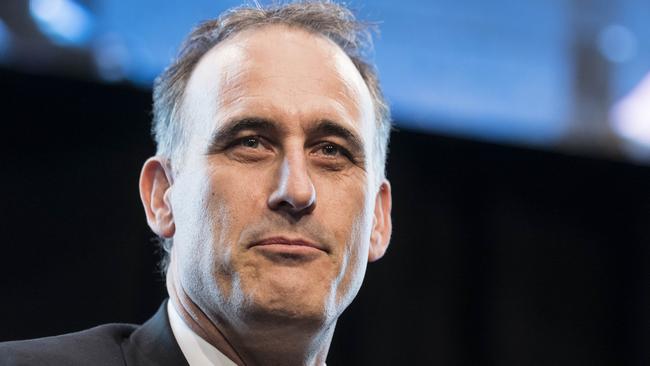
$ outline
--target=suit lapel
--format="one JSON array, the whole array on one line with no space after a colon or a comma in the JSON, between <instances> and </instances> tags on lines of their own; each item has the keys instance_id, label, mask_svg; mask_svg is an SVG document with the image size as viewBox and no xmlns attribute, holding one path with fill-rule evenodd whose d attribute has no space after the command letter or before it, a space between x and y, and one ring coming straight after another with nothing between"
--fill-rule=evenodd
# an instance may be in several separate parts
<instances>
[{"instance_id":1,"label":"suit lapel","mask_svg":"<svg viewBox=\"0 0 650 366\"><path fill-rule=\"evenodd\" d=\"M154 316L133 332L131 336L123 342L122 348L127 366L189 366L183 355L173 334L170 326L166 309L166 305L167 301L164 301Z\"/></svg>"}]
</instances>

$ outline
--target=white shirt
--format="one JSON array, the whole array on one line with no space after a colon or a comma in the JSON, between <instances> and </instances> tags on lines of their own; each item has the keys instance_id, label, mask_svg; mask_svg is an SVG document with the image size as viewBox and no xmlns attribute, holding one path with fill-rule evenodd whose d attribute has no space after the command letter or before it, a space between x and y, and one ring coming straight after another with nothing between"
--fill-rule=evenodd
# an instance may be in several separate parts
<instances>
[{"instance_id":1,"label":"white shirt","mask_svg":"<svg viewBox=\"0 0 650 366\"><path fill-rule=\"evenodd\" d=\"M217 349L191 330L177 312L171 301L167 302L167 311L173 334L182 352L190 366L238 366Z\"/></svg>"}]
</instances>

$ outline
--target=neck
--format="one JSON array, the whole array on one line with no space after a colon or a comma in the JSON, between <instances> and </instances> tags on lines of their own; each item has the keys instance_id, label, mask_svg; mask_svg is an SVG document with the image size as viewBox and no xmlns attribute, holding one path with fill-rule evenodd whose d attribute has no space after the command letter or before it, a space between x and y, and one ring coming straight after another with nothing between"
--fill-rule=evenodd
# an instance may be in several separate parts
<instances>
[{"instance_id":1,"label":"neck","mask_svg":"<svg viewBox=\"0 0 650 366\"><path fill-rule=\"evenodd\" d=\"M274 320L265 319L248 322L244 321L233 322L228 320L216 309L203 310L190 297L184 290L174 271L173 261L168 270L166 283L168 292L173 305L181 317L190 329L213 346L238 365L243 366L269 365L306 366L317 366L324 365L335 326L335 323L325 328L304 321Z\"/></svg>"}]
</instances>

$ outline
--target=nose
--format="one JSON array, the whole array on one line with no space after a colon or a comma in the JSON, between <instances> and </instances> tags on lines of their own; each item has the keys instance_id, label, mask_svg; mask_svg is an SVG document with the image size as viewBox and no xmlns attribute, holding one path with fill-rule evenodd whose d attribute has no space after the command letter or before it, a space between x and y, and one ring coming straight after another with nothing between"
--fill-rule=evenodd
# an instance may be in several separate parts
<instances>
[{"instance_id":1,"label":"nose","mask_svg":"<svg viewBox=\"0 0 650 366\"><path fill-rule=\"evenodd\" d=\"M277 181L275 189L269 197L268 205L272 210L285 211L292 215L294 218L311 212L315 206L316 200L316 191L307 169L307 165L304 155L302 152L284 156L279 171L279 177Z\"/></svg>"}]
</instances>

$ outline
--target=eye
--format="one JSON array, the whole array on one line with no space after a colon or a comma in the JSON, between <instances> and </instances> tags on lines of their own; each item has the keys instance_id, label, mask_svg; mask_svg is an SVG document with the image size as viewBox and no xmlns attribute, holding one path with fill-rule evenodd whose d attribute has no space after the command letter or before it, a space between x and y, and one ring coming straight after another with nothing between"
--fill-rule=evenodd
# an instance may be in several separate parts
<instances>
[{"instance_id":1,"label":"eye","mask_svg":"<svg viewBox=\"0 0 650 366\"><path fill-rule=\"evenodd\" d=\"M329 156L336 156L340 154L341 152L338 146L331 144L327 144L321 147L321 151L324 155Z\"/></svg>"},{"instance_id":2,"label":"eye","mask_svg":"<svg viewBox=\"0 0 650 366\"><path fill-rule=\"evenodd\" d=\"M255 148L259 147L260 142L258 137L245 137L240 140L238 144L243 147L251 148Z\"/></svg>"},{"instance_id":3,"label":"eye","mask_svg":"<svg viewBox=\"0 0 650 366\"><path fill-rule=\"evenodd\" d=\"M243 163L253 163L268 160L275 152L273 145L269 140L262 136L258 135L247 135L235 139L223 150L227 157L235 161Z\"/></svg>"},{"instance_id":4,"label":"eye","mask_svg":"<svg viewBox=\"0 0 650 366\"><path fill-rule=\"evenodd\" d=\"M314 151L313 149L313 153L322 158L331 161L341 161L341 159L346 159L351 161L355 161L354 160L349 152L346 148L334 143L329 142L325 141L318 145Z\"/></svg>"}]
</instances>

